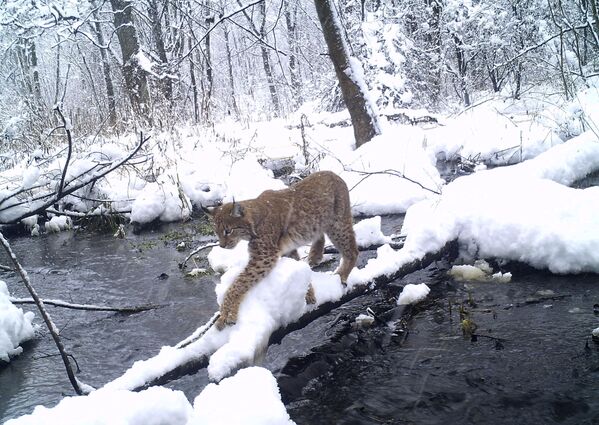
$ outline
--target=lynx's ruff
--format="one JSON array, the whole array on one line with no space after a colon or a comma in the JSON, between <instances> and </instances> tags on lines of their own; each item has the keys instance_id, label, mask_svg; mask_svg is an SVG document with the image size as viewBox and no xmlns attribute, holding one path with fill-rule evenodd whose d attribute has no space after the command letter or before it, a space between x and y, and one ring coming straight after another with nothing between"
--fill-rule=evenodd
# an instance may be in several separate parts
<instances>
[{"instance_id":1,"label":"lynx's ruff","mask_svg":"<svg viewBox=\"0 0 599 425\"><path fill-rule=\"evenodd\" d=\"M342 255L340 265L336 271L344 284L356 263L358 254L351 213L348 188L344 181L332 172L323 171L315 173L286 189L277 191L267 190L255 199L230 203L210 209L204 209L212 218L222 248L233 248L241 240L249 240L249 261L247 265L226 292L220 310L220 317L216 324L219 329L236 322L239 307L246 293L272 270L281 255L287 255L298 259L297 248L312 243L308 259L310 266L317 266L322 259L326 234ZM311 303L315 302L313 291L311 286L306 295L307 302Z\"/></svg>"}]
</instances>

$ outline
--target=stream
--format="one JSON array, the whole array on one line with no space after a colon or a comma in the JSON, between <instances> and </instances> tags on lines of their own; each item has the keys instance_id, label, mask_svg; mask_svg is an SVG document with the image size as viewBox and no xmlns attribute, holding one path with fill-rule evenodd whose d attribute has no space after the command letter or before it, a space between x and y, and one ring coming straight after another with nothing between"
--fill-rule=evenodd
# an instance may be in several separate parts
<instances>
[{"instance_id":1,"label":"stream","mask_svg":"<svg viewBox=\"0 0 599 425\"><path fill-rule=\"evenodd\" d=\"M456 282L446 275L449 264L442 261L351 302L286 337L280 345L270 347L264 365L276 375L287 410L296 424L367 424L502 423L534 424L548 423L599 424L599 345L591 340L590 331L599 326L599 312L592 307L599 302L599 276L592 274L557 276L516 264L503 265L501 270L514 273L510 283ZM80 368L79 379L97 388L122 374L134 361L154 356L163 345L175 345L209 319L217 307L213 288L216 276L188 278L177 267L190 251L177 252L176 245L184 240L189 248L204 243L194 222L164 225L160 229L136 235L129 231L124 239L75 231L32 238L11 238L11 243L41 297L82 303L121 306L160 304L161 308L133 314L80 311L48 307L69 352L73 354ZM24 344L24 353L0 369L0 422L32 411L34 405L54 406L64 395L74 395L49 334L42 327L39 338ZM394 302L404 284L426 282L432 292L424 303L413 307L397 307ZM209 383L205 370L166 385L170 388L182 390L191 401ZM13 272L1 272L0 279L6 281L12 296L25 298L29 295ZM370 306L381 320L368 328L355 327L354 318ZM459 314L460 306L477 326L474 337L463 334ZM398 230L402 217L384 217L383 232L389 234ZM360 253L361 265L375 252ZM20 305L22 309L35 311L33 305ZM0 254L0 263L7 264L5 253ZM206 267L206 260L199 260L197 266ZM34 323L43 324L38 312Z\"/></svg>"}]
</instances>

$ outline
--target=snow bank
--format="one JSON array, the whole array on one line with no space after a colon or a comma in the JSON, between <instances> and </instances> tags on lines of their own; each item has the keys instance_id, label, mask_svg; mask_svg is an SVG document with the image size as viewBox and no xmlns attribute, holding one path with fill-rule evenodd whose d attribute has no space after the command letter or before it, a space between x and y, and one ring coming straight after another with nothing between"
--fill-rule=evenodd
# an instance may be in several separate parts
<instances>
[{"instance_id":1,"label":"snow bank","mask_svg":"<svg viewBox=\"0 0 599 425\"><path fill-rule=\"evenodd\" d=\"M16 307L9 301L9 293L5 282L0 280L0 361L9 362L11 357L19 355L22 351L21 343L34 337L34 333L35 327L31 324L35 314L31 312L23 313L22 309Z\"/></svg>"},{"instance_id":2,"label":"snow bank","mask_svg":"<svg viewBox=\"0 0 599 425\"><path fill-rule=\"evenodd\" d=\"M46 232L51 233L58 233L62 231L71 229L72 225L71 219L67 216L53 216L49 221L45 223Z\"/></svg>"},{"instance_id":3,"label":"snow bank","mask_svg":"<svg viewBox=\"0 0 599 425\"><path fill-rule=\"evenodd\" d=\"M193 409L182 392L160 387L154 387L140 392L100 390L92 392L88 396L70 397L64 397L54 408L47 408L43 406L37 406L32 413L6 422L5 425L121 425L183 425L187 424Z\"/></svg>"},{"instance_id":4,"label":"snow bank","mask_svg":"<svg viewBox=\"0 0 599 425\"><path fill-rule=\"evenodd\" d=\"M209 384L194 401L194 412L187 425L215 425L219 424L236 425L294 425L281 401L276 380L268 370L257 367L252 367L241 370L233 377L225 379L217 384Z\"/></svg>"},{"instance_id":5,"label":"snow bank","mask_svg":"<svg viewBox=\"0 0 599 425\"><path fill-rule=\"evenodd\" d=\"M442 126L432 129L426 133L428 150L434 153L437 157L450 159L458 155L467 158L483 160L488 163L497 164L512 164L532 158L555 145L562 143L562 139L558 134L555 122L549 122L545 123L542 117L543 110L537 104L537 114L533 115L518 111L512 111L513 105L509 102L492 101L464 111L454 119L446 120Z\"/></svg>"},{"instance_id":6,"label":"snow bank","mask_svg":"<svg viewBox=\"0 0 599 425\"><path fill-rule=\"evenodd\" d=\"M402 127L398 129L391 129L383 135L377 136L356 150L348 152L340 152L338 157L330 155L320 162L320 169L336 172L345 180L349 188L353 214L373 215L405 212L408 207L421 200L431 197L444 184L433 162L424 151L422 144L422 134L419 128Z\"/></svg>"},{"instance_id":7,"label":"snow bank","mask_svg":"<svg viewBox=\"0 0 599 425\"><path fill-rule=\"evenodd\" d=\"M156 219L166 222L188 219L191 214L191 201L179 188L175 183L168 181L164 177L160 183L156 182L147 184L141 191L133 203L130 217L132 222L139 223L148 223Z\"/></svg>"},{"instance_id":8,"label":"snow bank","mask_svg":"<svg viewBox=\"0 0 599 425\"><path fill-rule=\"evenodd\" d=\"M405 250L436 250L448 241L458 238L466 255L481 257L495 257L525 262L535 267L546 268L555 273L599 272L599 213L599 188L575 189L563 185L585 176L590 170L599 169L599 144L593 135L587 133L575 139L555 147L536 158L514 166L485 171L460 178L448 185L438 199L424 201L409 210L401 232L407 235Z\"/></svg>"},{"instance_id":9,"label":"snow bank","mask_svg":"<svg viewBox=\"0 0 599 425\"><path fill-rule=\"evenodd\" d=\"M153 387L140 392L132 392L120 389L101 389L93 392L86 396L66 397L52 408L37 406L32 413L8 421L4 425L180 425L293 425L281 400L276 380L267 369L252 367L238 372L235 376L228 378L217 384L210 384L196 397L193 407L182 392L160 387Z\"/></svg>"}]
</instances>

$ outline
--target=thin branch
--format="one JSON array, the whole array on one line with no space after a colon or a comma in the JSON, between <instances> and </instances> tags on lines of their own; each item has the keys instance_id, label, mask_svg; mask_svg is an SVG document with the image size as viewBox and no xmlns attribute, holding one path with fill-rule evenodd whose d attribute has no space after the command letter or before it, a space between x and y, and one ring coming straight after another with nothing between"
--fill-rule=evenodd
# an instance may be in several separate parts
<instances>
[{"instance_id":1,"label":"thin branch","mask_svg":"<svg viewBox=\"0 0 599 425\"><path fill-rule=\"evenodd\" d=\"M56 345L66 369L67 375L75 391L79 395L83 395L84 392L80 385L80 383L76 378L67 354L60 338L58 329L53 322L50 316L46 310L43 302L37 294L30 281L27 273L22 267L11 248L9 243L5 238L1 231L0 233L0 241L20 276L23 282L33 299Z\"/></svg>"},{"instance_id":2,"label":"thin branch","mask_svg":"<svg viewBox=\"0 0 599 425\"><path fill-rule=\"evenodd\" d=\"M113 307L107 306L72 303L57 299L43 299L42 302L46 305L51 305L56 307L60 307L77 310L94 311L108 311L124 313L136 313L150 310L164 307L164 305L151 304L138 306ZM37 302L34 299L28 298L14 298L10 297L9 300L14 304L32 304Z\"/></svg>"},{"instance_id":3,"label":"thin branch","mask_svg":"<svg viewBox=\"0 0 599 425\"><path fill-rule=\"evenodd\" d=\"M59 116L62 121L63 125L58 128L64 128L67 137L68 145L67 155L65 164L63 168L60 183L58 189L57 196L60 200L63 190L67 171L71 157L72 153L72 138L70 129L63 114L62 113L58 104L55 108L55 110Z\"/></svg>"},{"instance_id":4,"label":"thin branch","mask_svg":"<svg viewBox=\"0 0 599 425\"><path fill-rule=\"evenodd\" d=\"M225 16L221 16L219 20L214 23L199 40L197 40L195 44L191 47L190 47L189 51L178 59L178 63L182 63L206 38L216 27L226 20L228 20L232 17L239 13L243 12L247 9L266 0L257 0L248 4L233 12L232 12Z\"/></svg>"},{"instance_id":5,"label":"thin branch","mask_svg":"<svg viewBox=\"0 0 599 425\"><path fill-rule=\"evenodd\" d=\"M179 267L180 269L184 269L186 265L186 264L191 258L192 257L201 251L205 249L219 245L219 243L213 242L215 243L210 243L199 247L190 253L182 263L179 263Z\"/></svg>"}]
</instances>

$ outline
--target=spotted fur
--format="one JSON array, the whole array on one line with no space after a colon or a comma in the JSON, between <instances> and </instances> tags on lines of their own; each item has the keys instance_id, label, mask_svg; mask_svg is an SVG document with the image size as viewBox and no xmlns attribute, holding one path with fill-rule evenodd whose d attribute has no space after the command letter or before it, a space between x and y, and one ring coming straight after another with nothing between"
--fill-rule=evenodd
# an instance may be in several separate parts
<instances>
[{"instance_id":1,"label":"spotted fur","mask_svg":"<svg viewBox=\"0 0 599 425\"><path fill-rule=\"evenodd\" d=\"M358 254L352 220L348 188L344 181L333 172L324 171L314 173L303 180L283 190L275 191L267 190L255 199L225 204L208 211L212 217L221 248L233 248L241 240L248 240L250 258L248 264L225 293L217 325L219 329L236 322L239 306L247 292L273 269L280 256L285 255L298 258L297 247L311 244L308 260L311 267L318 265L322 259L326 234L341 254L342 258L337 271L344 285L357 260ZM308 303L316 302L311 285L305 298Z\"/></svg>"}]
</instances>

